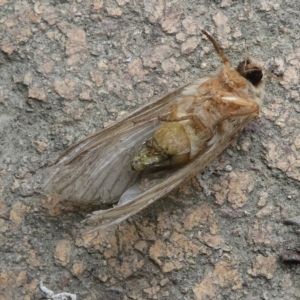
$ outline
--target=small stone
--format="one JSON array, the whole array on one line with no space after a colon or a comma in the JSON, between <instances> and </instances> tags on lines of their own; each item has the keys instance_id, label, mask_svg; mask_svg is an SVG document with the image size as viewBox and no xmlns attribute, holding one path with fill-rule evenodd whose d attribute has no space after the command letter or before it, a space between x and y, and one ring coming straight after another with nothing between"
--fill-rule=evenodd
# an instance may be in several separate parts
<instances>
[{"instance_id":1,"label":"small stone","mask_svg":"<svg viewBox=\"0 0 300 300\"><path fill-rule=\"evenodd\" d=\"M202 232L202 233L199 234L199 237L198 237L201 242L214 249L222 249L225 251L230 251L230 249L225 245L224 240L221 236L217 235L210 235L212 234Z\"/></svg>"},{"instance_id":2,"label":"small stone","mask_svg":"<svg viewBox=\"0 0 300 300\"><path fill-rule=\"evenodd\" d=\"M256 259L252 269L250 269L246 272L250 275L255 276L253 277L259 276L263 276L268 279L272 279L276 270L276 257L274 256L270 256L266 257L260 254L256 257Z\"/></svg>"},{"instance_id":3,"label":"small stone","mask_svg":"<svg viewBox=\"0 0 300 300\"><path fill-rule=\"evenodd\" d=\"M36 251L32 250L30 250L28 254L29 254L27 261L28 264L35 267L39 267L40 266L40 262L37 258L37 254Z\"/></svg>"},{"instance_id":4,"label":"small stone","mask_svg":"<svg viewBox=\"0 0 300 300\"><path fill-rule=\"evenodd\" d=\"M274 209L275 208L271 205L267 205L269 206L266 206L257 212L255 216L260 219L264 219L265 218L268 216L270 216Z\"/></svg>"},{"instance_id":5,"label":"small stone","mask_svg":"<svg viewBox=\"0 0 300 300\"><path fill-rule=\"evenodd\" d=\"M40 153L45 152L43 151L47 150L48 146L48 144L44 142L40 141L36 140L38 141L34 141L33 144L35 149Z\"/></svg>"},{"instance_id":6,"label":"small stone","mask_svg":"<svg viewBox=\"0 0 300 300\"><path fill-rule=\"evenodd\" d=\"M158 46L153 48L149 48L145 50L142 54L143 65L146 67L148 67L153 68L157 66L157 63L161 63L166 59L172 56L173 51L172 50L170 46L166 45L161 45L163 46Z\"/></svg>"},{"instance_id":7,"label":"small stone","mask_svg":"<svg viewBox=\"0 0 300 300\"><path fill-rule=\"evenodd\" d=\"M54 9L43 5L39 2L36 2L34 6L34 10L37 14L41 15L41 16L48 24L52 26L53 25L56 23L57 15Z\"/></svg>"},{"instance_id":8,"label":"small stone","mask_svg":"<svg viewBox=\"0 0 300 300\"><path fill-rule=\"evenodd\" d=\"M17 50L17 47L12 45L7 39L3 39L0 43L0 47L2 51L9 55L13 54L13 52Z\"/></svg>"},{"instance_id":9,"label":"small stone","mask_svg":"<svg viewBox=\"0 0 300 300\"><path fill-rule=\"evenodd\" d=\"M23 196L24 197L28 197L33 195L34 194L34 190L32 186L26 182L22 182L21 187L19 191L19 195Z\"/></svg>"},{"instance_id":10,"label":"small stone","mask_svg":"<svg viewBox=\"0 0 300 300\"><path fill-rule=\"evenodd\" d=\"M154 287L152 287L144 289L143 292L147 294L150 299L154 299L152 298L160 291L160 287L158 286Z\"/></svg>"},{"instance_id":11,"label":"small stone","mask_svg":"<svg viewBox=\"0 0 300 300\"><path fill-rule=\"evenodd\" d=\"M107 70L108 68L107 62L104 60L100 60L97 65L97 67L101 70Z\"/></svg>"},{"instance_id":12,"label":"small stone","mask_svg":"<svg viewBox=\"0 0 300 300\"><path fill-rule=\"evenodd\" d=\"M10 189L12 193L14 193L20 188L20 184L18 180L15 180Z\"/></svg>"},{"instance_id":13,"label":"small stone","mask_svg":"<svg viewBox=\"0 0 300 300\"><path fill-rule=\"evenodd\" d=\"M148 71L143 68L142 61L141 59L137 58L138 59L133 59L128 65L128 74L131 76L138 76L136 77L141 78L148 74Z\"/></svg>"},{"instance_id":14,"label":"small stone","mask_svg":"<svg viewBox=\"0 0 300 300\"><path fill-rule=\"evenodd\" d=\"M220 3L220 7L222 7L222 8L230 6L231 2L231 0L222 0L221 5Z\"/></svg>"},{"instance_id":15,"label":"small stone","mask_svg":"<svg viewBox=\"0 0 300 300\"><path fill-rule=\"evenodd\" d=\"M24 76L23 84L24 83L26 85L30 85L32 83L33 77L31 72L27 72Z\"/></svg>"},{"instance_id":16,"label":"small stone","mask_svg":"<svg viewBox=\"0 0 300 300\"><path fill-rule=\"evenodd\" d=\"M1 290L2 290L8 287L9 284L12 283L11 280L12 275L12 271L3 270L3 272L1 269L0 278L0 286ZM4 299L6 298L2 298L1 300Z\"/></svg>"},{"instance_id":17,"label":"small stone","mask_svg":"<svg viewBox=\"0 0 300 300\"><path fill-rule=\"evenodd\" d=\"M183 20L182 23L183 26L188 34L193 35L195 35L197 32L197 25L196 27L195 20L191 17L189 16Z\"/></svg>"},{"instance_id":18,"label":"small stone","mask_svg":"<svg viewBox=\"0 0 300 300\"><path fill-rule=\"evenodd\" d=\"M3 220L5 219L0 218L0 233L3 233L7 231L8 230L8 226L7 221Z\"/></svg>"},{"instance_id":19,"label":"small stone","mask_svg":"<svg viewBox=\"0 0 300 300\"><path fill-rule=\"evenodd\" d=\"M56 79L53 84L54 86L55 91L63 98L69 100L74 100L76 97L76 83L67 78L64 79Z\"/></svg>"},{"instance_id":20,"label":"small stone","mask_svg":"<svg viewBox=\"0 0 300 300\"><path fill-rule=\"evenodd\" d=\"M109 276L105 274L103 275L99 275L99 279L103 282L105 283L109 278Z\"/></svg>"},{"instance_id":21,"label":"small stone","mask_svg":"<svg viewBox=\"0 0 300 300\"><path fill-rule=\"evenodd\" d=\"M219 288L229 288L234 291L242 288L243 281L242 280L241 275L238 271L235 260L229 260L224 258L215 265L213 272L209 276L205 277L200 283L195 285L193 289L193 292L196 300L209 299L216 299L218 298L216 294Z\"/></svg>"},{"instance_id":22,"label":"small stone","mask_svg":"<svg viewBox=\"0 0 300 300\"><path fill-rule=\"evenodd\" d=\"M261 9L259 10L263 11L267 11L267 12L271 10L271 4L269 2L263 1L261 3Z\"/></svg>"},{"instance_id":23,"label":"small stone","mask_svg":"<svg viewBox=\"0 0 300 300\"><path fill-rule=\"evenodd\" d=\"M232 207L235 208L240 208L244 206L247 202L249 198L249 194L251 193L254 188L254 182L250 175L246 172L231 172L228 174L228 178L229 186L228 184L229 191L227 196L228 198L228 202L231 203Z\"/></svg>"},{"instance_id":24,"label":"small stone","mask_svg":"<svg viewBox=\"0 0 300 300\"><path fill-rule=\"evenodd\" d=\"M83 264L78 263L74 263L72 267L72 274L76 276L81 275L85 270L85 268Z\"/></svg>"},{"instance_id":25,"label":"small stone","mask_svg":"<svg viewBox=\"0 0 300 300\"><path fill-rule=\"evenodd\" d=\"M170 6L173 4L169 3L170 7L166 7L164 11L164 13L161 19L161 26L163 31L170 34L174 33L178 31L179 23L181 16L183 12L180 6L176 7L174 4L174 6Z\"/></svg>"},{"instance_id":26,"label":"small stone","mask_svg":"<svg viewBox=\"0 0 300 300\"><path fill-rule=\"evenodd\" d=\"M162 270L164 273L168 273L174 270L179 270L183 268L184 267L183 263L180 262L176 260L172 260L172 261L167 262L163 264Z\"/></svg>"},{"instance_id":27,"label":"small stone","mask_svg":"<svg viewBox=\"0 0 300 300\"><path fill-rule=\"evenodd\" d=\"M165 286L166 285L171 281L167 278L165 278L160 281L160 286Z\"/></svg>"},{"instance_id":28,"label":"small stone","mask_svg":"<svg viewBox=\"0 0 300 300\"><path fill-rule=\"evenodd\" d=\"M50 62L46 62L43 66L44 72L47 74L51 73L52 69L53 69L54 63L53 61L48 61Z\"/></svg>"},{"instance_id":29,"label":"small stone","mask_svg":"<svg viewBox=\"0 0 300 300\"><path fill-rule=\"evenodd\" d=\"M299 96L299 92L295 91L291 91L290 94L290 96L294 101L299 102L300 97Z\"/></svg>"},{"instance_id":30,"label":"small stone","mask_svg":"<svg viewBox=\"0 0 300 300\"><path fill-rule=\"evenodd\" d=\"M235 39L237 39L241 37L242 35L241 31L240 30L236 30L232 35Z\"/></svg>"},{"instance_id":31,"label":"small stone","mask_svg":"<svg viewBox=\"0 0 300 300\"><path fill-rule=\"evenodd\" d=\"M233 169L234 168L230 165L226 165L224 169L224 171L229 172L231 172Z\"/></svg>"},{"instance_id":32,"label":"small stone","mask_svg":"<svg viewBox=\"0 0 300 300\"><path fill-rule=\"evenodd\" d=\"M299 81L298 68L295 66L290 66L285 70L284 75L284 84L287 85L292 86L297 85Z\"/></svg>"},{"instance_id":33,"label":"small stone","mask_svg":"<svg viewBox=\"0 0 300 300\"><path fill-rule=\"evenodd\" d=\"M63 266L65 266L69 263L71 254L71 248L72 250L71 243L69 240L64 239L59 241L56 246L54 256L57 261Z\"/></svg>"},{"instance_id":34,"label":"small stone","mask_svg":"<svg viewBox=\"0 0 300 300\"><path fill-rule=\"evenodd\" d=\"M100 73L94 72L92 72L94 71L90 72L90 76L92 81L96 84L96 87L101 87L103 84L103 80L104 80L102 75Z\"/></svg>"},{"instance_id":35,"label":"small stone","mask_svg":"<svg viewBox=\"0 0 300 300\"><path fill-rule=\"evenodd\" d=\"M184 228L188 230L192 230L195 227L200 225L198 224L206 224L211 227L215 227L215 220L216 218L213 209L206 205L202 205L190 212L187 212L187 214L184 219Z\"/></svg>"},{"instance_id":36,"label":"small stone","mask_svg":"<svg viewBox=\"0 0 300 300\"><path fill-rule=\"evenodd\" d=\"M17 287L23 286L26 282L27 284L27 272L25 271L21 271L16 279L16 286L19 286Z\"/></svg>"},{"instance_id":37,"label":"small stone","mask_svg":"<svg viewBox=\"0 0 300 300\"><path fill-rule=\"evenodd\" d=\"M122 13L123 13L122 9L118 8L107 7L106 9L108 16L115 17L121 17Z\"/></svg>"},{"instance_id":38,"label":"small stone","mask_svg":"<svg viewBox=\"0 0 300 300\"><path fill-rule=\"evenodd\" d=\"M103 6L103 0L94 0L91 5L91 9L94 11L99 12Z\"/></svg>"},{"instance_id":39,"label":"small stone","mask_svg":"<svg viewBox=\"0 0 300 300\"><path fill-rule=\"evenodd\" d=\"M186 35L182 32L180 32L176 34L176 40L180 42L184 42L186 39Z\"/></svg>"},{"instance_id":40,"label":"small stone","mask_svg":"<svg viewBox=\"0 0 300 300\"><path fill-rule=\"evenodd\" d=\"M294 141L294 144L297 150L299 150L300 148L300 135L298 135Z\"/></svg>"},{"instance_id":41,"label":"small stone","mask_svg":"<svg viewBox=\"0 0 300 300\"><path fill-rule=\"evenodd\" d=\"M43 89L35 88L30 88L28 92L28 97L31 98L43 101L47 100L46 99L46 95L44 90Z\"/></svg>"},{"instance_id":42,"label":"small stone","mask_svg":"<svg viewBox=\"0 0 300 300\"><path fill-rule=\"evenodd\" d=\"M147 243L144 241L139 241L135 244L134 248L143 253L147 248Z\"/></svg>"},{"instance_id":43,"label":"small stone","mask_svg":"<svg viewBox=\"0 0 300 300\"><path fill-rule=\"evenodd\" d=\"M287 273L283 275L280 280L280 285L279 283L280 288L284 291L287 290L292 287L293 283L293 275L289 273Z\"/></svg>"},{"instance_id":44,"label":"small stone","mask_svg":"<svg viewBox=\"0 0 300 300\"><path fill-rule=\"evenodd\" d=\"M223 14L224 13L219 12L213 16L213 19L216 25L218 26L222 26L226 25L228 21L228 17Z\"/></svg>"},{"instance_id":45,"label":"small stone","mask_svg":"<svg viewBox=\"0 0 300 300\"><path fill-rule=\"evenodd\" d=\"M79 99L85 101L89 101L91 100L90 91L91 90L86 90L82 91L79 95Z\"/></svg>"},{"instance_id":46,"label":"small stone","mask_svg":"<svg viewBox=\"0 0 300 300\"><path fill-rule=\"evenodd\" d=\"M249 140L244 140L242 143L241 148L244 152L248 153L252 144L251 143Z\"/></svg>"},{"instance_id":47,"label":"small stone","mask_svg":"<svg viewBox=\"0 0 300 300\"><path fill-rule=\"evenodd\" d=\"M133 274L134 274L144 266L144 261L137 258L138 257L134 255L132 256L128 256L126 257L121 261L115 258L110 258L108 261L108 265L112 268L119 278L127 278Z\"/></svg>"},{"instance_id":48,"label":"small stone","mask_svg":"<svg viewBox=\"0 0 300 300\"><path fill-rule=\"evenodd\" d=\"M181 52L184 54L189 54L193 52L197 47L199 43L199 38L195 36L195 37L188 38L182 45L181 48Z\"/></svg>"},{"instance_id":49,"label":"small stone","mask_svg":"<svg viewBox=\"0 0 300 300\"><path fill-rule=\"evenodd\" d=\"M268 193L266 192L262 192L260 195L259 201L258 201L257 205L258 207L262 207L266 205L268 197Z\"/></svg>"},{"instance_id":50,"label":"small stone","mask_svg":"<svg viewBox=\"0 0 300 300\"><path fill-rule=\"evenodd\" d=\"M176 61L173 57L171 58L166 60L162 62L162 69L163 69L165 73L178 72L180 70L180 66L179 66Z\"/></svg>"},{"instance_id":51,"label":"small stone","mask_svg":"<svg viewBox=\"0 0 300 300\"><path fill-rule=\"evenodd\" d=\"M167 291L163 291L161 292L162 296L166 298L167 299L169 299L170 293L170 292L166 290Z\"/></svg>"},{"instance_id":52,"label":"small stone","mask_svg":"<svg viewBox=\"0 0 300 300\"><path fill-rule=\"evenodd\" d=\"M87 58L85 54L80 53L76 53L71 55L70 55L67 60L66 64L68 67L72 66L76 66L77 64L81 64L85 62Z\"/></svg>"},{"instance_id":53,"label":"small stone","mask_svg":"<svg viewBox=\"0 0 300 300\"><path fill-rule=\"evenodd\" d=\"M249 235L250 239L252 240L255 245L269 246L271 244L272 228L269 224L262 226L258 221L254 221L254 222L250 230Z\"/></svg>"},{"instance_id":54,"label":"small stone","mask_svg":"<svg viewBox=\"0 0 300 300\"><path fill-rule=\"evenodd\" d=\"M62 22L58 24L59 29L68 37L68 38L66 42L66 53L68 56L72 55L76 53L82 52L87 50L86 36L84 30L80 28L78 28L71 24L66 22Z\"/></svg>"},{"instance_id":55,"label":"small stone","mask_svg":"<svg viewBox=\"0 0 300 300\"><path fill-rule=\"evenodd\" d=\"M78 120L77 121L82 119L82 116L84 112L84 109L80 108L74 113L73 118L74 120Z\"/></svg>"},{"instance_id":56,"label":"small stone","mask_svg":"<svg viewBox=\"0 0 300 300\"><path fill-rule=\"evenodd\" d=\"M22 203L20 202L18 202L14 204L11 211L10 212L10 220L11 220L18 225L22 221L25 214L28 210L28 207Z\"/></svg>"},{"instance_id":57,"label":"small stone","mask_svg":"<svg viewBox=\"0 0 300 300\"><path fill-rule=\"evenodd\" d=\"M116 0L116 1L119 6L123 6L131 2L129 1L131 0Z\"/></svg>"}]
</instances>

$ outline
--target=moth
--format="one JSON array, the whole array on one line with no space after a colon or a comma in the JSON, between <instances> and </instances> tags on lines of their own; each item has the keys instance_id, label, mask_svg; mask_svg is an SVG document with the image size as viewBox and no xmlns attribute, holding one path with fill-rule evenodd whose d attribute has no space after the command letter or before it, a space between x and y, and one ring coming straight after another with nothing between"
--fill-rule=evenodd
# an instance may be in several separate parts
<instances>
[{"instance_id":1,"label":"moth","mask_svg":"<svg viewBox=\"0 0 300 300\"><path fill-rule=\"evenodd\" d=\"M265 74L277 78L252 60L248 56L234 68L211 35L203 30L203 33L213 45L223 63L218 70L211 74L186 84L163 97L133 112L122 120L79 141L64 152L50 169L44 186L46 193L81 204L94 204L117 203L112 208L96 211L89 215L84 222L92 226L89 232L106 229L127 219L166 195L185 181L203 171L236 137L249 122L258 118L263 99L265 82Z\"/></svg>"}]
</instances>

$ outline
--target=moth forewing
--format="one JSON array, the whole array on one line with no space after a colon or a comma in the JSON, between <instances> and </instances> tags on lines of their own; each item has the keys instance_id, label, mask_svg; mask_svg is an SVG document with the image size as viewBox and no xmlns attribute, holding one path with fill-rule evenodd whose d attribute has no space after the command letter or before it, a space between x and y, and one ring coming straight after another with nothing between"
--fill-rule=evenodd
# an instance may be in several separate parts
<instances>
[{"instance_id":1,"label":"moth forewing","mask_svg":"<svg viewBox=\"0 0 300 300\"><path fill-rule=\"evenodd\" d=\"M137 172L133 171L130 164L130 158L134 151L146 140L152 135L159 122L156 114L162 114L168 112L182 90L178 89L155 101L145 106L132 113L122 120L110 126L91 135L75 144L68 149L58 158L53 166L46 171L44 188L47 193L63 199L85 204L96 204L117 201L125 191L133 185L138 176ZM110 179L114 177L114 182Z\"/></svg>"},{"instance_id":2,"label":"moth forewing","mask_svg":"<svg viewBox=\"0 0 300 300\"><path fill-rule=\"evenodd\" d=\"M132 216L171 191L184 181L204 170L231 142L235 137L249 122L257 117L262 103L264 83L263 70L247 58L235 70L209 33L203 32L213 44L223 63L222 68L216 73L194 81L136 111L121 121L84 139L68 149L58 160L52 168L52 172L46 184L46 189L48 193L56 194L62 198L82 203L102 203L114 201L119 203L112 208L95 212L85 221L93 226L88 231L104 229L117 224ZM146 180L150 186L143 185ZM94 224L106 220L100 224Z\"/></svg>"},{"instance_id":3,"label":"moth forewing","mask_svg":"<svg viewBox=\"0 0 300 300\"><path fill-rule=\"evenodd\" d=\"M209 143L205 152L197 156L179 170L175 169L172 173L168 173L159 183L150 189L145 191L140 190L131 201L128 201L122 205L118 205L110 209L97 211L90 215L83 223L91 224L105 220L105 222L100 225L94 226L88 229L84 229L82 233L90 233L95 231L104 230L118 224L139 212L157 200L166 195L181 184L183 182L203 171L210 163L224 151L234 139L237 133L246 126L249 122L255 118L255 116L250 114L248 116L243 118L242 122L235 126L229 125L224 134L213 139Z\"/></svg>"}]
</instances>

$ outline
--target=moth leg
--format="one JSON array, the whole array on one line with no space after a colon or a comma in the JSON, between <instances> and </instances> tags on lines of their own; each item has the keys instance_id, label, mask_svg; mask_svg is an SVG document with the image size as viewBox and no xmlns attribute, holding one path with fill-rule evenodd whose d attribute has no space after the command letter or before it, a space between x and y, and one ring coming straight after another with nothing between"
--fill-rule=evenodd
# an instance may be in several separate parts
<instances>
[{"instance_id":1,"label":"moth leg","mask_svg":"<svg viewBox=\"0 0 300 300\"><path fill-rule=\"evenodd\" d=\"M231 112L229 116L227 117L238 116L242 116L249 115L255 112L257 112L257 116L256 117L258 116L258 112L257 108L249 108L249 110L248 111L238 112Z\"/></svg>"},{"instance_id":2,"label":"moth leg","mask_svg":"<svg viewBox=\"0 0 300 300\"><path fill-rule=\"evenodd\" d=\"M197 129L203 131L208 131L210 132L209 128L204 124L196 114L190 114L188 115L176 118L169 118L162 116L160 116L158 117L160 121L165 122L177 122L181 121L190 120L193 122L195 129Z\"/></svg>"},{"instance_id":3,"label":"moth leg","mask_svg":"<svg viewBox=\"0 0 300 300\"><path fill-rule=\"evenodd\" d=\"M223 97L222 100L230 104L231 103L238 105L245 110L241 111L237 110L231 112L225 116L224 116L223 120L224 120L231 117L239 116L243 116L251 114L256 112L258 116L259 110L259 105L256 103L246 101L241 98L233 97Z\"/></svg>"},{"instance_id":4,"label":"moth leg","mask_svg":"<svg viewBox=\"0 0 300 300\"><path fill-rule=\"evenodd\" d=\"M258 104L254 102L251 102L247 101L240 97L234 96L225 96L221 97L221 99L223 102L232 103L245 107L254 107L258 108Z\"/></svg>"}]
</instances>

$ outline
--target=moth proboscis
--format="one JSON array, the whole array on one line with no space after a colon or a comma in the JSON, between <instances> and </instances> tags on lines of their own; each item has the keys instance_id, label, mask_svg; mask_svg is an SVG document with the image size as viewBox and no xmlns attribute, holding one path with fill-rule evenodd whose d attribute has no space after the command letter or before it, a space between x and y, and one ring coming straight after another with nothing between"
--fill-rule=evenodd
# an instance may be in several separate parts
<instances>
[{"instance_id":1,"label":"moth proboscis","mask_svg":"<svg viewBox=\"0 0 300 300\"><path fill-rule=\"evenodd\" d=\"M267 72L247 56L236 68L232 67L229 61L216 42L206 31L201 31L212 43L223 64L216 72L186 84L163 97L135 111L120 121L83 139L66 150L48 170L48 176L44 186L48 194L78 203L89 204L118 203L110 209L95 211L84 222L92 226L87 232L102 230L119 223L134 215L171 191L184 181L202 172L232 141L241 130L251 121L257 118L262 104L265 80L264 73L276 79L274 75Z\"/></svg>"}]
</instances>

